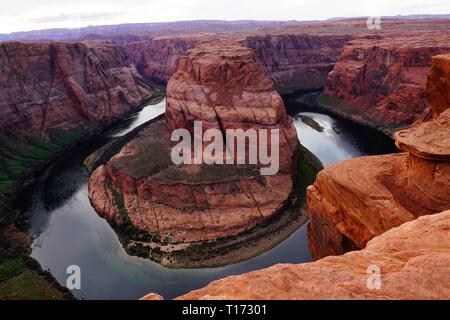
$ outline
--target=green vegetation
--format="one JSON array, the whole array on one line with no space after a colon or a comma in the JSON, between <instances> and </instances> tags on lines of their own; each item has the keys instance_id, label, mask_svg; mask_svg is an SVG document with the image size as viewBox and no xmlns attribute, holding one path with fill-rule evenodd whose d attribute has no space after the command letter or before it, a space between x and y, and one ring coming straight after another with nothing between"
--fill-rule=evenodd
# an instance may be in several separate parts
<instances>
[{"instance_id":1,"label":"green vegetation","mask_svg":"<svg viewBox=\"0 0 450 320\"><path fill-rule=\"evenodd\" d=\"M9 260L0 265L0 282L2 282L8 279L18 275L22 273L27 269L21 259L12 259L14 260Z\"/></svg>"},{"instance_id":2,"label":"green vegetation","mask_svg":"<svg viewBox=\"0 0 450 320\"><path fill-rule=\"evenodd\" d=\"M146 253L148 257L148 251L145 247L133 246L128 246L131 242L135 241L154 242L160 242L160 237L145 230L142 230L132 224L129 217L125 204L124 200L123 195L116 190L117 189L112 188L112 193L114 200L116 206L119 211L119 215L121 220L121 224L117 224L113 221L110 222L112 226L117 233L120 240L129 254L137 255L143 257Z\"/></svg>"},{"instance_id":3,"label":"green vegetation","mask_svg":"<svg viewBox=\"0 0 450 320\"><path fill-rule=\"evenodd\" d=\"M362 112L356 108L346 104L342 101L334 97L321 93L316 97L315 102L316 105L322 108L338 115L344 118L347 118L360 123L367 126L378 129L383 128L388 132L399 128L399 126L387 125L374 120L374 118L367 115L366 113Z\"/></svg>"},{"instance_id":4,"label":"green vegetation","mask_svg":"<svg viewBox=\"0 0 450 320\"><path fill-rule=\"evenodd\" d=\"M149 102L151 104L156 104L160 102L165 98L166 94L165 90L159 90L155 89Z\"/></svg>"},{"instance_id":5,"label":"green vegetation","mask_svg":"<svg viewBox=\"0 0 450 320\"><path fill-rule=\"evenodd\" d=\"M256 177L260 175L260 171L256 166L244 165L220 165L214 164L212 165L199 165L196 172L190 172L189 166L172 166L160 173L157 177L160 180L172 183L180 183L180 182L196 184L203 183L210 183L234 180L245 177Z\"/></svg>"},{"instance_id":6,"label":"green vegetation","mask_svg":"<svg viewBox=\"0 0 450 320\"><path fill-rule=\"evenodd\" d=\"M347 105L343 102L337 98L322 93L317 96L316 101L320 106L339 109L346 112L350 114L357 114L358 110L355 108Z\"/></svg>"},{"instance_id":7,"label":"green vegetation","mask_svg":"<svg viewBox=\"0 0 450 320\"><path fill-rule=\"evenodd\" d=\"M54 155L61 151L65 148L91 135L98 128L94 127L83 128L67 130L61 129L49 129L49 138L33 136L27 136L22 138L12 137L5 135L0 135L0 195L10 190L18 180L22 179L29 171L43 163Z\"/></svg>"},{"instance_id":8,"label":"green vegetation","mask_svg":"<svg viewBox=\"0 0 450 320\"><path fill-rule=\"evenodd\" d=\"M324 131L324 127L323 127L316 121L310 117L309 117L305 115L301 115L299 116L301 120L301 121L315 130L319 132L323 132Z\"/></svg>"},{"instance_id":9,"label":"green vegetation","mask_svg":"<svg viewBox=\"0 0 450 320\"><path fill-rule=\"evenodd\" d=\"M306 193L306 188L310 185L314 183L316 176L319 171L323 169L323 166L319 159L314 155L306 148L300 144L300 147L297 162L298 165L297 170L298 170L294 184L294 189L290 198L289 204L292 208L299 209L305 201Z\"/></svg>"},{"instance_id":10,"label":"green vegetation","mask_svg":"<svg viewBox=\"0 0 450 320\"><path fill-rule=\"evenodd\" d=\"M119 213L122 223L127 224L131 223L130 222L129 218L125 205L123 195L113 188L112 191L114 199L115 204L119 211Z\"/></svg>"},{"instance_id":11,"label":"green vegetation","mask_svg":"<svg viewBox=\"0 0 450 320\"><path fill-rule=\"evenodd\" d=\"M60 290L44 275L26 265L22 259L18 258L18 259L9 260L0 265L0 300L11 299L41 300L42 299L66 299L68 294Z\"/></svg>"},{"instance_id":12,"label":"green vegetation","mask_svg":"<svg viewBox=\"0 0 450 320\"><path fill-rule=\"evenodd\" d=\"M297 180L303 181L304 190L304 194L306 194L306 187L314 183L316 176L319 171L323 169L323 166L320 160L304 146L300 144L300 150L298 158L298 171L299 169Z\"/></svg>"},{"instance_id":13,"label":"green vegetation","mask_svg":"<svg viewBox=\"0 0 450 320\"><path fill-rule=\"evenodd\" d=\"M139 178L145 176L150 176L163 170L169 167L172 163L168 146L170 143L164 136L164 122L162 121L153 124L143 129L131 143L137 146L139 151L135 154L122 156L114 162L114 166L119 169L122 169L132 176Z\"/></svg>"},{"instance_id":14,"label":"green vegetation","mask_svg":"<svg viewBox=\"0 0 450 320\"><path fill-rule=\"evenodd\" d=\"M138 178L155 175L158 180L170 183L177 183L182 182L189 183L216 182L235 179L243 177L252 177L259 176L259 171L255 166L247 165L206 165L192 166L174 165L171 159L169 147L171 143L165 136L164 129L164 123L160 121L149 126L142 130L135 139L131 142L135 148L140 151L133 154L122 156L113 163L114 167L125 171L132 176Z\"/></svg>"}]
</instances>

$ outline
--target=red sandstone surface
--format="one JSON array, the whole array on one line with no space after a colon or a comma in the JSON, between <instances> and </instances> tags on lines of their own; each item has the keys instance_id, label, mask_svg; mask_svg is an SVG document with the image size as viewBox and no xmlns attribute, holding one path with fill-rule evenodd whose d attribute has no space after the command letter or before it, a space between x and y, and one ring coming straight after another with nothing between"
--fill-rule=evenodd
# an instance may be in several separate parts
<instances>
[{"instance_id":1,"label":"red sandstone surface","mask_svg":"<svg viewBox=\"0 0 450 320\"><path fill-rule=\"evenodd\" d=\"M319 35L297 34L289 34L272 35L268 34L251 36L241 35L213 35L209 34L201 35L189 35L174 37L157 37L149 40L126 43L125 46L140 73L149 79L157 83L165 84L174 73L179 59L189 50L204 42L208 42L212 37L221 39L232 38L239 40L246 46L254 50L259 63L266 71L273 81L278 92L285 93L305 89L319 89L324 87L327 76L338 59L341 49L352 37L348 35Z\"/></svg>"},{"instance_id":2,"label":"red sandstone surface","mask_svg":"<svg viewBox=\"0 0 450 320\"><path fill-rule=\"evenodd\" d=\"M308 205L310 220L308 237L310 250L315 259L331 255L342 254L347 251L364 247L369 240L396 226L422 215L437 213L450 208L450 164L448 155L450 148L449 131L450 125L449 116L450 106L440 99L433 107L435 118L431 121L420 123L395 134L397 146L408 153L393 155L366 157L349 160L327 168L318 174L316 182L308 188ZM441 92L443 86L448 89L447 80L444 76L438 82L433 76L427 88L432 102L435 92ZM447 70L450 60L437 59L432 69L434 73L438 72L436 68ZM445 108L445 112L437 113Z\"/></svg>"},{"instance_id":3,"label":"red sandstone surface","mask_svg":"<svg viewBox=\"0 0 450 320\"><path fill-rule=\"evenodd\" d=\"M273 80L277 89L281 93L286 93L300 90L311 89L320 89L324 87L328 73L332 70L336 62L343 47L352 37L348 35L319 35L297 34L283 34L281 35L271 35L249 36L244 40L244 44L248 47L254 50L259 62L265 69Z\"/></svg>"},{"instance_id":4,"label":"red sandstone surface","mask_svg":"<svg viewBox=\"0 0 450 320\"><path fill-rule=\"evenodd\" d=\"M159 38L125 44L126 49L139 72L148 79L161 84L165 85L172 75L175 73L178 61L181 57L185 55L188 50L194 48L199 42L201 38L193 36L186 36L184 37L179 37Z\"/></svg>"}]
</instances>

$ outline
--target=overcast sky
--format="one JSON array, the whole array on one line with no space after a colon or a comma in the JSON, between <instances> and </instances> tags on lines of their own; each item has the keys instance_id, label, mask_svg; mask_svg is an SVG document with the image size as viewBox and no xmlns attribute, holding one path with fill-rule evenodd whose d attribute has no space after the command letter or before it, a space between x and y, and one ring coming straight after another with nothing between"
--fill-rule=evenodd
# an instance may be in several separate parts
<instances>
[{"instance_id":1,"label":"overcast sky","mask_svg":"<svg viewBox=\"0 0 450 320\"><path fill-rule=\"evenodd\" d=\"M444 0L308 0L78 0L74 1L66 0L0 0L0 33L64 27L71 28L91 25L114 24L133 22L157 22L204 19L237 20L247 19L262 20L307 20L324 19L334 17L367 16L407 14L450 14L450 0Z\"/></svg>"}]
</instances>

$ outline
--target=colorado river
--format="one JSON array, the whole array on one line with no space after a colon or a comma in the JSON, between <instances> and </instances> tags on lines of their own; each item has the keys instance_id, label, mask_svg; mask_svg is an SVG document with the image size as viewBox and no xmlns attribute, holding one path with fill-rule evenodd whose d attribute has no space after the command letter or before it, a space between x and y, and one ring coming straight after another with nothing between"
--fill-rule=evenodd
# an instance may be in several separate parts
<instances>
[{"instance_id":1,"label":"colorado river","mask_svg":"<svg viewBox=\"0 0 450 320\"><path fill-rule=\"evenodd\" d=\"M279 263L298 263L312 260L307 248L306 225L301 227L280 244L268 251L252 259L225 267L201 269L167 269L149 260L127 255L114 231L105 220L99 217L91 206L88 197L88 174L82 162L85 158L112 137L117 137L164 112L165 101L155 105L146 107L138 113L124 120L118 126L99 137L82 143L42 173L35 184L27 189L20 197L23 203L25 213L30 223L29 231L33 237L32 256L65 287L67 277L66 268L70 265L78 265L81 269L81 289L72 291L77 298L96 299L136 299L150 292L156 292L168 299L203 286L216 279L235 274L239 274ZM326 166L354 157L363 155L387 153L395 151L392 141L382 134L328 114L299 104L291 97L286 99L287 109L293 118L301 143L314 153Z\"/></svg>"}]
</instances>

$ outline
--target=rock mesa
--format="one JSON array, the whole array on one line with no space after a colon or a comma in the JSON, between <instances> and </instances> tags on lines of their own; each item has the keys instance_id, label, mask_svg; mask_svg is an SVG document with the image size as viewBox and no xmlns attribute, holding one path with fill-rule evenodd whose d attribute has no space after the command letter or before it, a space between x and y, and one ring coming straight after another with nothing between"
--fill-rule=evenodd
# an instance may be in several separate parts
<instances>
[{"instance_id":1,"label":"rock mesa","mask_svg":"<svg viewBox=\"0 0 450 320\"><path fill-rule=\"evenodd\" d=\"M140 229L145 230L169 242L190 242L210 240L238 234L273 216L284 204L292 191L295 159L298 145L297 135L291 120L286 113L281 97L274 91L272 82L258 64L253 51L235 42L215 42L203 44L191 50L179 60L177 70L168 83L165 121L153 124L144 129L105 164L92 173L89 185L89 196L94 207L101 216L120 225L128 223ZM169 151L171 144L169 138L173 129L182 128L192 130L194 120L202 120L205 128L216 128L223 131L228 128L276 128L280 130L280 172L272 176L261 176L256 166L238 165L188 165L176 166L171 162Z\"/></svg>"}]
</instances>

